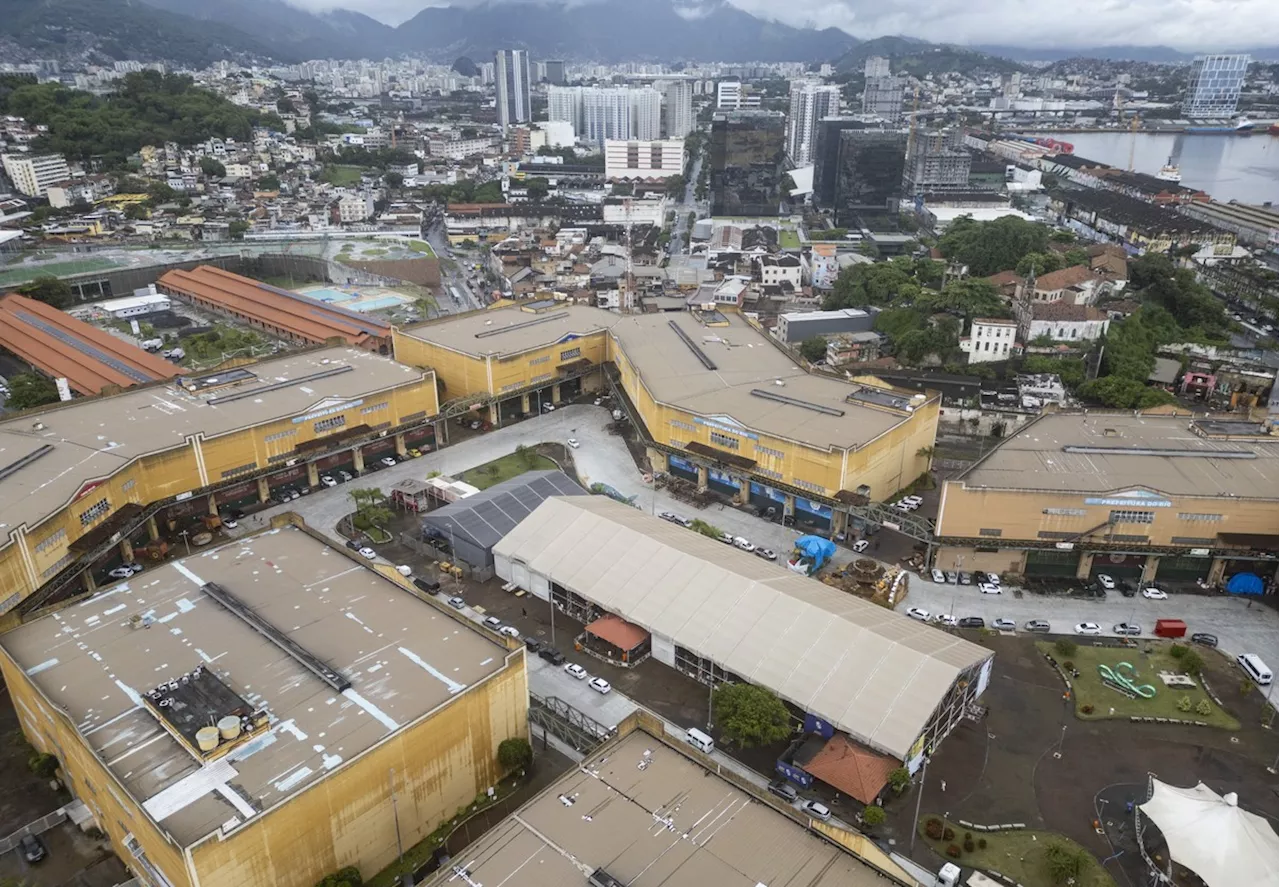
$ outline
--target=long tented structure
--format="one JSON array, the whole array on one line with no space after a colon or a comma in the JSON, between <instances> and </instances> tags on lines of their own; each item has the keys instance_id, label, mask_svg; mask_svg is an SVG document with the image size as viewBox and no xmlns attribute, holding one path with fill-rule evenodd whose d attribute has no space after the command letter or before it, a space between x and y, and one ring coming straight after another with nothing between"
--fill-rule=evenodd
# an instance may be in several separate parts
<instances>
[{"instance_id":1,"label":"long tented structure","mask_svg":"<svg viewBox=\"0 0 1280 887\"><path fill-rule=\"evenodd\" d=\"M989 681L991 651L606 497L549 498L493 548L495 572L541 598L574 604L581 601L641 627L652 634L652 656L691 675L746 681L769 688L784 699L869 746L913 765L958 722Z\"/></svg>"},{"instance_id":2,"label":"long tented structure","mask_svg":"<svg viewBox=\"0 0 1280 887\"><path fill-rule=\"evenodd\" d=\"M1151 777L1150 799L1138 809L1163 833L1171 860L1195 873L1209 887L1241 887L1245 885L1274 885L1280 882L1280 838L1265 817L1240 809L1235 792L1220 796L1202 782L1191 788L1171 786Z\"/></svg>"}]
</instances>

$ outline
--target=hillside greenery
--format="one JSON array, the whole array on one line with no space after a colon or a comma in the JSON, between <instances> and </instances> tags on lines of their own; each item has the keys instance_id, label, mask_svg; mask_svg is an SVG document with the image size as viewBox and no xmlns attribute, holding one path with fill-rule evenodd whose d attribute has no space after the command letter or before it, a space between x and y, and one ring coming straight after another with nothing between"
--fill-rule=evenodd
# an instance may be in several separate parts
<instances>
[{"instance_id":1,"label":"hillside greenery","mask_svg":"<svg viewBox=\"0 0 1280 887\"><path fill-rule=\"evenodd\" d=\"M48 125L49 133L36 141L32 150L62 153L72 160L98 159L104 169L123 168L127 157L146 145L161 145L168 140L186 146L214 137L249 140L255 125L284 129L278 116L240 107L206 90L196 87L191 77L147 71L126 75L116 94L101 97L55 84L34 84L21 80L0 77L0 114L20 115L32 123Z\"/></svg>"}]
</instances>

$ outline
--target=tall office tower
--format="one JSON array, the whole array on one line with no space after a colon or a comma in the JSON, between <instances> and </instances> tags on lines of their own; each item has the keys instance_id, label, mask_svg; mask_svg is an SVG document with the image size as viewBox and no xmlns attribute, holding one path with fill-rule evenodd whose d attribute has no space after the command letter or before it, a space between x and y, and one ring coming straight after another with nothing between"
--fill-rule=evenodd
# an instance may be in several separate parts
<instances>
[{"instance_id":1,"label":"tall office tower","mask_svg":"<svg viewBox=\"0 0 1280 887\"><path fill-rule=\"evenodd\" d=\"M888 58L873 56L866 59L864 65L864 77L867 79L890 76L890 64Z\"/></svg>"},{"instance_id":2,"label":"tall office tower","mask_svg":"<svg viewBox=\"0 0 1280 887\"><path fill-rule=\"evenodd\" d=\"M694 82L687 80L676 80L667 85L665 91L665 137L669 139L683 139L694 129L693 99L694 91Z\"/></svg>"},{"instance_id":3,"label":"tall office tower","mask_svg":"<svg viewBox=\"0 0 1280 887\"><path fill-rule=\"evenodd\" d=\"M914 132L907 147L902 182L902 196L913 197L932 192L951 192L968 190L972 154L962 146L963 134L959 129Z\"/></svg>"},{"instance_id":4,"label":"tall office tower","mask_svg":"<svg viewBox=\"0 0 1280 887\"><path fill-rule=\"evenodd\" d=\"M825 85L815 81L798 80L792 82L790 88L790 111L787 122L787 153L793 166L806 166L812 162L818 121L837 112L839 108L839 86Z\"/></svg>"},{"instance_id":5,"label":"tall office tower","mask_svg":"<svg viewBox=\"0 0 1280 887\"><path fill-rule=\"evenodd\" d=\"M780 183L785 155L785 118L781 113L770 111L733 111L717 113L713 116L709 149L709 177L712 215L776 216L779 210Z\"/></svg>"},{"instance_id":6,"label":"tall office tower","mask_svg":"<svg viewBox=\"0 0 1280 887\"><path fill-rule=\"evenodd\" d=\"M562 86L565 82L565 62L562 60L549 60L544 63L545 67L545 79L547 83L551 85Z\"/></svg>"},{"instance_id":7,"label":"tall office tower","mask_svg":"<svg viewBox=\"0 0 1280 887\"><path fill-rule=\"evenodd\" d=\"M861 128L834 132L834 140L839 147L834 171L832 204L836 226L851 227L859 224L859 216L865 213L884 213L901 194L907 138L907 133L881 129Z\"/></svg>"},{"instance_id":8,"label":"tall office tower","mask_svg":"<svg viewBox=\"0 0 1280 887\"><path fill-rule=\"evenodd\" d=\"M903 76L888 76L868 77L865 82L862 100L862 112L866 115L873 115L891 123L900 123L903 117L903 109L906 80Z\"/></svg>"},{"instance_id":9,"label":"tall office tower","mask_svg":"<svg viewBox=\"0 0 1280 887\"><path fill-rule=\"evenodd\" d=\"M582 127L579 133L579 138L602 146L607 139L631 139L632 108L631 91L625 88L584 88L582 92Z\"/></svg>"},{"instance_id":10,"label":"tall office tower","mask_svg":"<svg viewBox=\"0 0 1280 887\"><path fill-rule=\"evenodd\" d=\"M573 126L574 136L582 135L583 115L582 111L583 103L583 87L550 86L547 91L548 105L548 120L568 122Z\"/></svg>"},{"instance_id":11,"label":"tall office tower","mask_svg":"<svg viewBox=\"0 0 1280 887\"><path fill-rule=\"evenodd\" d=\"M869 124L859 119L843 117L828 117L817 122L813 156L814 170L813 203L820 208L831 208L834 204L839 156L841 144L841 133L845 131L868 128Z\"/></svg>"},{"instance_id":12,"label":"tall office tower","mask_svg":"<svg viewBox=\"0 0 1280 887\"><path fill-rule=\"evenodd\" d=\"M1183 115L1191 119L1223 118L1235 115L1242 86L1251 57L1246 54L1217 54L1196 57L1192 65L1183 107Z\"/></svg>"},{"instance_id":13,"label":"tall office tower","mask_svg":"<svg viewBox=\"0 0 1280 887\"><path fill-rule=\"evenodd\" d=\"M505 127L512 124L529 122L531 118L530 75L530 65L527 50L499 50L495 55L495 80L497 93L496 102L499 124Z\"/></svg>"},{"instance_id":14,"label":"tall office tower","mask_svg":"<svg viewBox=\"0 0 1280 887\"><path fill-rule=\"evenodd\" d=\"M630 90L631 118L631 129L629 138L640 140L656 140L661 138L662 114L662 94L652 88L640 88Z\"/></svg>"}]
</instances>

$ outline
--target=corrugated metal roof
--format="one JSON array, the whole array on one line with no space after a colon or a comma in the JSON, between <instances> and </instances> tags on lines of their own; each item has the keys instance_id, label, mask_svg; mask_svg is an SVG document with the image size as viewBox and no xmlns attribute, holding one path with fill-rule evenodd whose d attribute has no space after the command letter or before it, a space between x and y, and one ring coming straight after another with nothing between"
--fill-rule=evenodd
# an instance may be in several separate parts
<instances>
[{"instance_id":1,"label":"corrugated metal roof","mask_svg":"<svg viewBox=\"0 0 1280 887\"><path fill-rule=\"evenodd\" d=\"M584 496L588 494L573 480L558 469L527 472L425 515L422 522L424 529L437 532L443 538L463 539L483 549L490 548L514 528L550 496Z\"/></svg>"},{"instance_id":2,"label":"corrugated metal roof","mask_svg":"<svg viewBox=\"0 0 1280 887\"><path fill-rule=\"evenodd\" d=\"M626 619L712 660L743 679L768 687L794 704L827 720L859 741L903 759L960 673L992 655L988 650L604 497L549 498L493 548L495 556L522 561L537 573Z\"/></svg>"}]
</instances>

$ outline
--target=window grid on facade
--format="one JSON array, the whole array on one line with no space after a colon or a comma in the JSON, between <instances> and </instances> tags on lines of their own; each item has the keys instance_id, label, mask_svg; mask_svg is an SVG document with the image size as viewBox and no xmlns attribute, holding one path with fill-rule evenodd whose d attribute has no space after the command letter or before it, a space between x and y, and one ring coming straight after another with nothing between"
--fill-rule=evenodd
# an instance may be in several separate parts
<instances>
[{"instance_id":1,"label":"window grid on facade","mask_svg":"<svg viewBox=\"0 0 1280 887\"><path fill-rule=\"evenodd\" d=\"M764 468L760 466L756 466L754 470L756 473L778 480L782 480L784 475L780 472Z\"/></svg>"},{"instance_id":2,"label":"window grid on facade","mask_svg":"<svg viewBox=\"0 0 1280 887\"><path fill-rule=\"evenodd\" d=\"M65 528L62 527L39 542L35 547L36 553L41 553L57 545L66 539L66 533Z\"/></svg>"},{"instance_id":3,"label":"window grid on facade","mask_svg":"<svg viewBox=\"0 0 1280 887\"><path fill-rule=\"evenodd\" d=\"M290 429L278 432L267 435L264 439L264 442L268 443L291 437L296 436L297 430L295 429Z\"/></svg>"},{"instance_id":4,"label":"window grid on facade","mask_svg":"<svg viewBox=\"0 0 1280 887\"><path fill-rule=\"evenodd\" d=\"M797 478L793 480L794 485L803 489L818 493L825 493L825 489L822 485Z\"/></svg>"},{"instance_id":5,"label":"window grid on facade","mask_svg":"<svg viewBox=\"0 0 1280 887\"><path fill-rule=\"evenodd\" d=\"M550 361L550 355L546 355L529 360L529 366L533 366L546 363Z\"/></svg>"},{"instance_id":6,"label":"window grid on facade","mask_svg":"<svg viewBox=\"0 0 1280 887\"><path fill-rule=\"evenodd\" d=\"M43 580L55 574L72 562L75 558L74 554L68 553L45 569L40 574Z\"/></svg>"},{"instance_id":7,"label":"window grid on facade","mask_svg":"<svg viewBox=\"0 0 1280 887\"><path fill-rule=\"evenodd\" d=\"M738 450L740 446L739 439L714 431L710 431L710 439L712 443L727 449Z\"/></svg>"},{"instance_id":8,"label":"window grid on facade","mask_svg":"<svg viewBox=\"0 0 1280 887\"><path fill-rule=\"evenodd\" d=\"M249 471L255 470L258 467L256 462L246 464L222 471L221 476L226 478Z\"/></svg>"},{"instance_id":9,"label":"window grid on facade","mask_svg":"<svg viewBox=\"0 0 1280 887\"><path fill-rule=\"evenodd\" d=\"M552 378L553 374L551 373L545 373L533 377L531 381L535 383L548 380Z\"/></svg>"},{"instance_id":10,"label":"window grid on facade","mask_svg":"<svg viewBox=\"0 0 1280 887\"><path fill-rule=\"evenodd\" d=\"M136 487L136 479L131 478L123 483L121 488L123 492L128 492L132 490Z\"/></svg>"},{"instance_id":11,"label":"window grid on facade","mask_svg":"<svg viewBox=\"0 0 1280 887\"><path fill-rule=\"evenodd\" d=\"M295 451L290 451L270 456L268 460L269 463L277 463L286 461L295 457Z\"/></svg>"},{"instance_id":12,"label":"window grid on facade","mask_svg":"<svg viewBox=\"0 0 1280 887\"><path fill-rule=\"evenodd\" d=\"M560 360L565 361L575 359L581 357L581 347L576 347L560 352Z\"/></svg>"},{"instance_id":13,"label":"window grid on facade","mask_svg":"<svg viewBox=\"0 0 1280 887\"><path fill-rule=\"evenodd\" d=\"M346 420L346 416L335 416L329 418L323 419L316 422L313 427L315 433L318 434L345 426Z\"/></svg>"},{"instance_id":14,"label":"window grid on facade","mask_svg":"<svg viewBox=\"0 0 1280 887\"><path fill-rule=\"evenodd\" d=\"M756 449L757 453L773 457L779 459L784 459L786 453L757 444Z\"/></svg>"},{"instance_id":15,"label":"window grid on facade","mask_svg":"<svg viewBox=\"0 0 1280 887\"><path fill-rule=\"evenodd\" d=\"M1113 524L1131 523L1142 524L1151 524L1154 520L1154 512L1122 509L1124 510L1111 510L1108 523Z\"/></svg>"},{"instance_id":16,"label":"window grid on facade","mask_svg":"<svg viewBox=\"0 0 1280 887\"><path fill-rule=\"evenodd\" d=\"M673 427L692 432L696 432L696 427L691 423L687 423L680 420L672 419L668 423Z\"/></svg>"},{"instance_id":17,"label":"window grid on facade","mask_svg":"<svg viewBox=\"0 0 1280 887\"><path fill-rule=\"evenodd\" d=\"M426 416L426 412L425 410L419 411L403 416L402 421L406 423L425 418Z\"/></svg>"},{"instance_id":18,"label":"window grid on facade","mask_svg":"<svg viewBox=\"0 0 1280 887\"><path fill-rule=\"evenodd\" d=\"M390 421L379 423L371 426L371 430L375 431L390 428L392 423Z\"/></svg>"},{"instance_id":19,"label":"window grid on facade","mask_svg":"<svg viewBox=\"0 0 1280 887\"><path fill-rule=\"evenodd\" d=\"M388 409L390 404L387 402L380 403L368 406L361 409L361 414L368 414Z\"/></svg>"},{"instance_id":20,"label":"window grid on facade","mask_svg":"<svg viewBox=\"0 0 1280 887\"><path fill-rule=\"evenodd\" d=\"M1073 508L1046 508L1042 511L1045 515L1079 517L1085 516L1087 512L1083 509Z\"/></svg>"},{"instance_id":21,"label":"window grid on facade","mask_svg":"<svg viewBox=\"0 0 1280 887\"><path fill-rule=\"evenodd\" d=\"M1202 522L1220 522L1223 518L1223 514L1199 513L1179 513L1178 518L1183 521Z\"/></svg>"},{"instance_id":22,"label":"window grid on facade","mask_svg":"<svg viewBox=\"0 0 1280 887\"><path fill-rule=\"evenodd\" d=\"M1002 529L996 528L979 528L979 536L988 536L997 537L1002 536Z\"/></svg>"},{"instance_id":23,"label":"window grid on facade","mask_svg":"<svg viewBox=\"0 0 1280 887\"><path fill-rule=\"evenodd\" d=\"M97 520L108 512L110 507L107 499L103 498L80 514L79 519L82 526L87 526Z\"/></svg>"},{"instance_id":24,"label":"window grid on facade","mask_svg":"<svg viewBox=\"0 0 1280 887\"><path fill-rule=\"evenodd\" d=\"M1211 547L1215 540L1211 538L1174 536L1170 538L1173 545L1185 545L1199 547Z\"/></svg>"}]
</instances>

